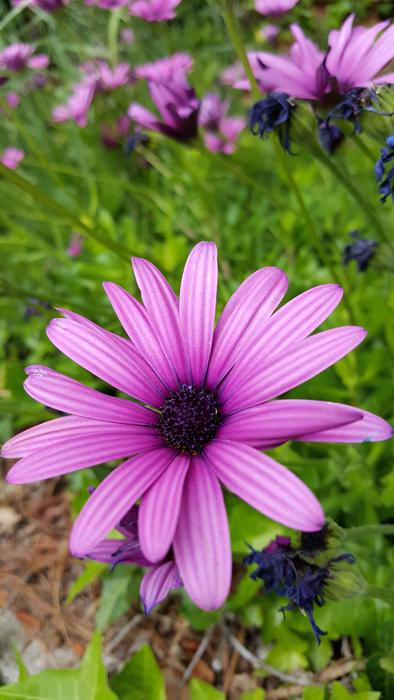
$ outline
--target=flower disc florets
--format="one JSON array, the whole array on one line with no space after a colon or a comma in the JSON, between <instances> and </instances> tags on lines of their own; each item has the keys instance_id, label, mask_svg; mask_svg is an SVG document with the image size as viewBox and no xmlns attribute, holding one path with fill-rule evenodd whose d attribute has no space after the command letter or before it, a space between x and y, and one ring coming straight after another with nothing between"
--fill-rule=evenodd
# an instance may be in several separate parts
<instances>
[{"instance_id":1,"label":"flower disc florets","mask_svg":"<svg viewBox=\"0 0 394 700\"><path fill-rule=\"evenodd\" d=\"M158 425L159 431L163 439L168 446L193 455L199 454L205 446L215 435L221 419L220 406L216 392L207 389L184 384L176 391L172 391L167 397L161 409L161 414Z\"/></svg>"}]
</instances>

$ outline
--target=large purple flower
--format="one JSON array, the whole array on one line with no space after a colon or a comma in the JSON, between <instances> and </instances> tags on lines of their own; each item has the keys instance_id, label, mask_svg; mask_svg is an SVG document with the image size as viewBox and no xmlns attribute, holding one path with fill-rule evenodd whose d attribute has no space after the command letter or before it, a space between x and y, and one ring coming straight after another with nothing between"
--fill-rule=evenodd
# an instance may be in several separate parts
<instances>
[{"instance_id":1,"label":"large purple flower","mask_svg":"<svg viewBox=\"0 0 394 700\"><path fill-rule=\"evenodd\" d=\"M334 97L345 94L353 88L365 87L369 88L378 83L389 84L394 82L394 72L383 72L394 58L394 26L387 21L380 22L371 27L353 27L354 15L349 15L339 31L331 31L328 38L328 48L323 52L309 39L304 34L300 27L294 23L290 28L295 40L288 56L275 55L268 52L251 53L252 67L262 90L283 92L295 98L317 101L325 101L327 94L333 93ZM234 86L243 89L248 85L244 78L233 82Z\"/></svg>"},{"instance_id":2,"label":"large purple flower","mask_svg":"<svg viewBox=\"0 0 394 700\"><path fill-rule=\"evenodd\" d=\"M148 615L154 607L164 600L170 590L180 587L182 583L177 567L170 553L162 562L151 562L145 557L140 545L138 533L138 520L139 506L133 506L115 528L124 536L124 540L114 539L105 539L90 551L85 553L85 557L99 562L111 564L113 568L119 564L134 564L148 569L141 580L140 593L145 612Z\"/></svg>"},{"instance_id":3,"label":"large purple flower","mask_svg":"<svg viewBox=\"0 0 394 700\"><path fill-rule=\"evenodd\" d=\"M161 116L161 121L154 113L137 103L133 103L129 106L128 115L138 125L147 129L160 132L177 140L186 141L194 139L197 135L197 120L200 103L196 96L193 88L189 85L186 77L187 72L191 70L193 63L191 56L186 53L177 53L169 57L137 67L135 73L137 77L148 81L150 96Z\"/></svg>"},{"instance_id":4,"label":"large purple flower","mask_svg":"<svg viewBox=\"0 0 394 700\"><path fill-rule=\"evenodd\" d=\"M301 480L262 451L290 440L356 442L388 439L393 432L384 420L359 409L335 403L294 399L273 400L327 368L361 343L367 331L349 325L309 335L324 321L340 301L343 292L337 285L327 284L306 291L273 313L287 290L286 274L273 266L260 269L245 280L226 305L216 325L217 252L214 243L202 242L193 249L183 271L179 299L156 267L144 259L133 258L133 269L142 297L142 304L115 283L104 283L105 291L129 339L119 336L68 310L49 324L47 334L55 346L75 362L136 401L105 395L44 366L28 366L25 387L28 394L51 408L72 414L29 429L4 444L3 457L21 457L6 476L10 483L28 483L125 457L126 461L114 468L95 490L74 523L69 548L77 557L93 550L120 521L137 500L141 499L138 520L139 540L144 557L152 563L163 562L172 546L180 576L191 599L204 610L220 607L228 595L231 578L231 550L227 517L220 482L259 511L283 524L302 531L316 531L324 525L324 513L315 496Z\"/></svg>"}]
</instances>

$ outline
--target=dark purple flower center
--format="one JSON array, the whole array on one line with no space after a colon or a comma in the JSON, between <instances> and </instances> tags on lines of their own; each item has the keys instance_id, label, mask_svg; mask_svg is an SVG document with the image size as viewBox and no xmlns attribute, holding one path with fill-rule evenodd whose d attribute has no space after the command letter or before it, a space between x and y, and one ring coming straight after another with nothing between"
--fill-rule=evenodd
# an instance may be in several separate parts
<instances>
[{"instance_id":1,"label":"dark purple flower center","mask_svg":"<svg viewBox=\"0 0 394 700\"><path fill-rule=\"evenodd\" d=\"M211 390L183 384L177 391L170 392L161 408L161 413L158 425L159 432L167 445L180 451L194 455L201 453L206 444L214 437L221 422L221 416L220 405L217 394Z\"/></svg>"}]
</instances>

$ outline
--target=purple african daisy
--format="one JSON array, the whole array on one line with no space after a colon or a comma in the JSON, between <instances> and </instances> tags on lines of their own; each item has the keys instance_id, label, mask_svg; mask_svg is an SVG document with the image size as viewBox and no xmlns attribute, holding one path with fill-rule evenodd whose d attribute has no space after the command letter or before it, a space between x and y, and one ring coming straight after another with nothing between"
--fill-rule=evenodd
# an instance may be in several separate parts
<instances>
[{"instance_id":1,"label":"purple african daisy","mask_svg":"<svg viewBox=\"0 0 394 700\"><path fill-rule=\"evenodd\" d=\"M198 120L198 124L202 128L203 132L204 143L207 149L213 152L221 152L228 155L234 152L237 140L241 131L245 128L246 123L244 119L240 117L234 117L228 116L229 103L225 101L221 101L218 95L209 92L202 100Z\"/></svg>"},{"instance_id":2,"label":"purple african daisy","mask_svg":"<svg viewBox=\"0 0 394 700\"><path fill-rule=\"evenodd\" d=\"M287 12L291 9L297 4L299 0L255 0L255 8L257 12L266 16L273 16L271 17L279 16Z\"/></svg>"},{"instance_id":3,"label":"purple african daisy","mask_svg":"<svg viewBox=\"0 0 394 700\"><path fill-rule=\"evenodd\" d=\"M137 67L135 73L137 77L148 81L150 96L161 116L161 121L154 113L137 103L133 103L129 106L128 115L135 123L144 128L165 134L177 140L186 141L193 139L197 136L197 120L200 103L195 94L194 90L188 83L186 76L193 66L192 57L186 53L177 53L169 57Z\"/></svg>"},{"instance_id":4,"label":"purple african daisy","mask_svg":"<svg viewBox=\"0 0 394 700\"><path fill-rule=\"evenodd\" d=\"M278 267L263 267L245 280L229 300L215 326L217 279L217 247L209 241L197 244L186 261L178 298L158 269L145 259L133 258L132 265L143 304L115 283L105 282L103 287L129 339L105 330L78 314L63 310L64 318L53 319L46 330L49 338L60 351L105 382L134 399L119 398L101 393L46 367L34 365L27 368L26 393L47 406L71 414L28 429L5 443L2 456L20 459L6 475L9 483L27 483L126 457L126 461L112 470L94 491L73 525L69 548L78 557L92 551L140 498L137 533L144 557L154 564L164 561L172 549L180 576L191 599L204 610L220 607L229 593L232 563L229 530L221 484L268 517L300 531L316 531L324 525L324 513L316 497L298 477L261 451L291 440L346 442L376 441L389 438L393 432L385 420L359 409L330 402L276 398L316 375L350 352L365 338L366 330L353 326L338 327L311 335L339 303L343 291L335 284L326 284L310 289L275 311L287 290L287 277Z\"/></svg>"},{"instance_id":5,"label":"purple african daisy","mask_svg":"<svg viewBox=\"0 0 394 700\"><path fill-rule=\"evenodd\" d=\"M175 9L180 4L181 0L131 0L129 7L129 14L140 18L150 22L158 22L170 20L176 17Z\"/></svg>"},{"instance_id":6,"label":"purple african daisy","mask_svg":"<svg viewBox=\"0 0 394 700\"><path fill-rule=\"evenodd\" d=\"M301 28L294 23L290 28L295 40L288 56L275 55L268 52L261 52L250 54L252 68L262 91L279 91L296 98L324 102L327 95L332 93L334 97L345 94L354 88L371 88L375 84L389 84L394 82L394 72L383 72L394 58L394 26L385 21L380 22L371 27L353 27L354 15L352 14L345 21L340 30L331 31L328 38L328 47L326 51L322 51L309 39L304 34ZM248 81L244 77L233 82L233 86L242 89L248 86Z\"/></svg>"},{"instance_id":7,"label":"purple african daisy","mask_svg":"<svg viewBox=\"0 0 394 700\"><path fill-rule=\"evenodd\" d=\"M182 582L171 552L161 562L151 562L144 555L139 541L138 530L139 506L133 506L116 527L125 539L105 539L90 551L86 553L85 557L99 562L111 564L113 568L121 563L137 565L148 569L141 580L140 593L145 613L149 614L153 608L163 601L171 589L182 587Z\"/></svg>"},{"instance_id":8,"label":"purple african daisy","mask_svg":"<svg viewBox=\"0 0 394 700\"><path fill-rule=\"evenodd\" d=\"M13 72L17 72L27 67L33 69L39 70L47 67L49 62L48 56L44 54L40 54L33 56L35 48L29 44L17 43L8 46L0 52L0 68Z\"/></svg>"},{"instance_id":9,"label":"purple african daisy","mask_svg":"<svg viewBox=\"0 0 394 700\"><path fill-rule=\"evenodd\" d=\"M53 120L60 123L73 119L80 128L86 127L88 120L88 112L94 96L95 90L95 78L87 79L78 82L74 85L72 93L64 104L56 106L52 113Z\"/></svg>"},{"instance_id":10,"label":"purple african daisy","mask_svg":"<svg viewBox=\"0 0 394 700\"><path fill-rule=\"evenodd\" d=\"M0 155L0 162L5 166L10 169L16 169L25 156L25 152L20 149L12 147L6 147Z\"/></svg>"}]
</instances>

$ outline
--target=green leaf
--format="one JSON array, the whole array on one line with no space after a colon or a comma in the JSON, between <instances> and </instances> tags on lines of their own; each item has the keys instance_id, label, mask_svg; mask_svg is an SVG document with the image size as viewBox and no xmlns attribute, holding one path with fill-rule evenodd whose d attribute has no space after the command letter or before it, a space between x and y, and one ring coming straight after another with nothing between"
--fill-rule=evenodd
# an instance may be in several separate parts
<instances>
[{"instance_id":1,"label":"green leaf","mask_svg":"<svg viewBox=\"0 0 394 700\"><path fill-rule=\"evenodd\" d=\"M19 678L18 682L20 682L26 680L29 676L29 674L25 664L21 653L17 647L15 645L14 650L15 656L19 672Z\"/></svg>"},{"instance_id":2,"label":"green leaf","mask_svg":"<svg viewBox=\"0 0 394 700\"><path fill-rule=\"evenodd\" d=\"M80 592L108 569L109 565L94 561L89 561L85 563L85 568L72 585L68 593L66 600L66 604L70 604Z\"/></svg>"},{"instance_id":3,"label":"green leaf","mask_svg":"<svg viewBox=\"0 0 394 700\"><path fill-rule=\"evenodd\" d=\"M132 600L136 598L138 594L138 584L135 573L131 567L119 566L113 571L108 573L103 579L100 603L96 617L96 624L98 629L102 631L111 623L127 611L130 607Z\"/></svg>"},{"instance_id":4,"label":"green leaf","mask_svg":"<svg viewBox=\"0 0 394 700\"><path fill-rule=\"evenodd\" d=\"M120 673L113 677L111 682L111 686L118 696L120 700L166 700L166 695L164 681L162 674L155 657L151 649L148 645L143 645L126 664Z\"/></svg>"},{"instance_id":5,"label":"green leaf","mask_svg":"<svg viewBox=\"0 0 394 700\"><path fill-rule=\"evenodd\" d=\"M320 688L315 686L306 686L303 692L302 700L325 700L325 692L324 688Z\"/></svg>"},{"instance_id":6,"label":"green leaf","mask_svg":"<svg viewBox=\"0 0 394 700\"><path fill-rule=\"evenodd\" d=\"M108 687L106 670L102 660L101 638L97 631L92 638L79 669L63 669L55 670L51 669L32 676L25 675L18 683L2 687L0 691L0 700L7 700L11 698L22 700L117 700L117 695Z\"/></svg>"},{"instance_id":7,"label":"green leaf","mask_svg":"<svg viewBox=\"0 0 394 700\"><path fill-rule=\"evenodd\" d=\"M265 696L265 693L263 689L259 688L256 689L242 694L240 700L264 700Z\"/></svg>"},{"instance_id":8,"label":"green leaf","mask_svg":"<svg viewBox=\"0 0 394 700\"><path fill-rule=\"evenodd\" d=\"M225 700L225 697L223 693L219 691L211 685L200 680L195 678L193 678L190 685L190 696L191 700Z\"/></svg>"}]
</instances>

